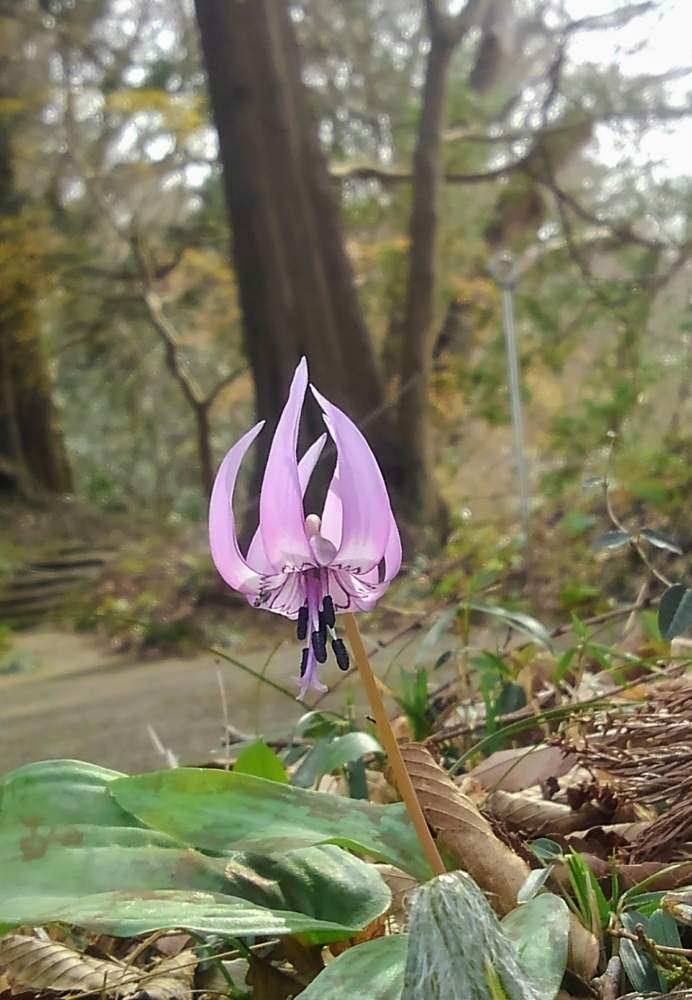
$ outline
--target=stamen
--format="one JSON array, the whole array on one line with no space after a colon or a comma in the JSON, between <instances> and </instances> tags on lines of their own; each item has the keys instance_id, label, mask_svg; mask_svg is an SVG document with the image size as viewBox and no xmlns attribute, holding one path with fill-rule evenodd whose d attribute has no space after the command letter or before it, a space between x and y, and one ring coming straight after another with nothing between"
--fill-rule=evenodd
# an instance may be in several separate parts
<instances>
[{"instance_id":1,"label":"stamen","mask_svg":"<svg viewBox=\"0 0 692 1000\"><path fill-rule=\"evenodd\" d=\"M320 631L313 631L311 637L312 647L316 659L318 663L325 663L327 658L326 639L325 637Z\"/></svg>"},{"instance_id":2,"label":"stamen","mask_svg":"<svg viewBox=\"0 0 692 1000\"><path fill-rule=\"evenodd\" d=\"M323 640L326 644L327 631L327 627L324 614L321 610L318 613L318 621L319 625L318 630L323 637Z\"/></svg>"},{"instance_id":3,"label":"stamen","mask_svg":"<svg viewBox=\"0 0 692 1000\"><path fill-rule=\"evenodd\" d=\"M305 647L302 651L301 659L300 672L300 677L303 678L306 672L308 664L309 649Z\"/></svg>"},{"instance_id":4,"label":"stamen","mask_svg":"<svg viewBox=\"0 0 692 1000\"><path fill-rule=\"evenodd\" d=\"M297 621L297 637L299 641L303 641L307 638L309 610L306 604L299 609Z\"/></svg>"},{"instance_id":5,"label":"stamen","mask_svg":"<svg viewBox=\"0 0 692 1000\"><path fill-rule=\"evenodd\" d=\"M346 672L350 666L350 661L348 652L343 640L344 639L338 638L332 639L332 647L339 669Z\"/></svg>"},{"instance_id":6,"label":"stamen","mask_svg":"<svg viewBox=\"0 0 692 1000\"><path fill-rule=\"evenodd\" d=\"M323 614L325 622L328 628L334 628L336 621L335 611L333 601L330 595L325 595L322 606L323 608Z\"/></svg>"}]
</instances>

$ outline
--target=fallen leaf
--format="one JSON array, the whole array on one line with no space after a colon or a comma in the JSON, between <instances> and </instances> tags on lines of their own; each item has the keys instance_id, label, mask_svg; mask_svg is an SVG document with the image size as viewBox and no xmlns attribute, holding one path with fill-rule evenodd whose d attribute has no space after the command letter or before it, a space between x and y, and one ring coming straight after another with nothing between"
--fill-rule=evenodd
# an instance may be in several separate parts
<instances>
[{"instance_id":1,"label":"fallen leaf","mask_svg":"<svg viewBox=\"0 0 692 1000\"><path fill-rule=\"evenodd\" d=\"M426 819L436 837L441 852L452 860L455 866L467 872L485 893L494 910L503 917L516 907L518 893L529 873L529 865L496 836L490 824L468 797L464 796L423 745L413 743L402 747L402 753ZM598 944L594 936L572 914L569 943L569 968L587 983L594 976L598 962Z\"/></svg>"},{"instance_id":2,"label":"fallen leaf","mask_svg":"<svg viewBox=\"0 0 692 1000\"><path fill-rule=\"evenodd\" d=\"M17 934L10 934L0 939L0 965L13 991L28 989L38 992L97 992L99 996L135 997L145 993L149 1000L190 1000L196 958L191 950L161 962L151 971L85 955L58 942Z\"/></svg>"},{"instance_id":3,"label":"fallen leaf","mask_svg":"<svg viewBox=\"0 0 692 1000\"><path fill-rule=\"evenodd\" d=\"M405 929L407 921L408 904L411 893L419 883L416 879L394 866L385 864L374 865L392 894L392 900L388 914L396 920L401 929Z\"/></svg>"},{"instance_id":4,"label":"fallen leaf","mask_svg":"<svg viewBox=\"0 0 692 1000\"><path fill-rule=\"evenodd\" d=\"M499 751L492 754L470 771L469 775L477 780L488 790L500 789L511 792L516 792L541 783L552 777L558 778L567 773L577 763L574 755L564 753L559 747L539 745L535 749L523 747Z\"/></svg>"},{"instance_id":5,"label":"fallen leaf","mask_svg":"<svg viewBox=\"0 0 692 1000\"><path fill-rule=\"evenodd\" d=\"M510 830L527 835L531 838L542 836L563 836L578 830L583 830L593 826L603 817L598 810L588 805L578 810L573 810L567 805L518 793L497 791L488 797L485 806L492 816Z\"/></svg>"}]
</instances>

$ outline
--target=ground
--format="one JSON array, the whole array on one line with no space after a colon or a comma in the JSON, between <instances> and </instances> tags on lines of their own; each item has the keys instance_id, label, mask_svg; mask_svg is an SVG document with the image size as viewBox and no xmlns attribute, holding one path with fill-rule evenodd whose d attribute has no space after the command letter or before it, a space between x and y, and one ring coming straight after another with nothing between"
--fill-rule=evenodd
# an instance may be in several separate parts
<instances>
[{"instance_id":1,"label":"ground","mask_svg":"<svg viewBox=\"0 0 692 1000\"><path fill-rule=\"evenodd\" d=\"M217 671L221 671L230 724L244 732L277 735L297 721L308 708L211 654L143 661L134 654L112 654L103 640L92 634L76 633L47 626L16 634L12 653L21 670L0 676L0 731L2 735L2 772L39 758L78 758L129 772L156 769L166 765L147 728L152 726L162 744L171 749L182 763L199 764L209 761L220 746L224 716ZM297 691L296 677L299 652L290 623L285 622L286 637L272 657L265 675L292 692ZM342 711L349 694L363 706L355 672L323 701L321 707ZM247 665L261 672L273 647L255 639L233 653ZM374 658L373 663L381 673L410 638L394 642ZM331 686L343 677L332 662L324 670L325 681Z\"/></svg>"}]
</instances>

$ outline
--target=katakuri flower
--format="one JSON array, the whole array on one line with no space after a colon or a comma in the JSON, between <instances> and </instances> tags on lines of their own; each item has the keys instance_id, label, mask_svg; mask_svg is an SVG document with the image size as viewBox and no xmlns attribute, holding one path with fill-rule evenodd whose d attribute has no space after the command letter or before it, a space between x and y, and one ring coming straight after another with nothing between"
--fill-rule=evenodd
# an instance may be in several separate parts
<instances>
[{"instance_id":1,"label":"katakuri flower","mask_svg":"<svg viewBox=\"0 0 692 1000\"><path fill-rule=\"evenodd\" d=\"M317 665L326 662L328 640L341 670L349 669L348 652L336 632L336 616L343 612L371 610L399 570L401 562L401 542L380 468L362 433L348 417L310 385L338 454L322 512L305 514L304 493L328 437L324 434L297 460L299 423L308 383L307 361L302 358L293 377L287 401L278 422L265 467L259 502L259 525L245 556L240 551L232 505L235 484L242 460L265 423L261 421L239 439L227 453L217 473L210 502L209 529L211 556L223 580L255 606L297 620L297 638L305 643L301 658L299 699L311 688L326 690L317 675Z\"/></svg>"}]
</instances>

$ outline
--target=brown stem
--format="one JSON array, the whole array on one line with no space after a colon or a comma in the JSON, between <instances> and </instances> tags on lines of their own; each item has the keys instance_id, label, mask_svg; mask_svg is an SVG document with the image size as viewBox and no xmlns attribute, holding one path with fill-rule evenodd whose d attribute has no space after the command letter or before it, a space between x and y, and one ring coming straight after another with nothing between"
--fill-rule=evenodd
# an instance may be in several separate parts
<instances>
[{"instance_id":1,"label":"brown stem","mask_svg":"<svg viewBox=\"0 0 692 1000\"><path fill-rule=\"evenodd\" d=\"M395 778L396 785L401 795L418 838L422 851L434 874L443 874L446 869L426 821L386 712L384 704L363 643L355 616L349 612L343 616L344 625L347 638L368 697L377 728L379 739L386 753Z\"/></svg>"}]
</instances>

